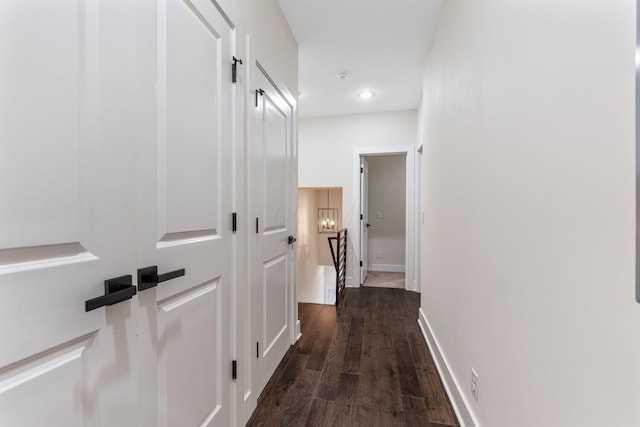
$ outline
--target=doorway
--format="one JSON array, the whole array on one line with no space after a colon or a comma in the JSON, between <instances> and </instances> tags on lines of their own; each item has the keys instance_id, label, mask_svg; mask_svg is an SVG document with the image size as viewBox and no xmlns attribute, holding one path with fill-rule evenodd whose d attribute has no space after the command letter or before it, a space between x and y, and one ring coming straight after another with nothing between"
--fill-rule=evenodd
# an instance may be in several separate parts
<instances>
[{"instance_id":1,"label":"doorway","mask_svg":"<svg viewBox=\"0 0 640 427\"><path fill-rule=\"evenodd\" d=\"M406 154L390 154L388 155L364 156L362 162L364 166L362 174L361 195L361 207L363 214L361 237L361 256L363 263L362 285L366 286L400 288L405 289L406 237Z\"/></svg>"},{"instance_id":2,"label":"doorway","mask_svg":"<svg viewBox=\"0 0 640 427\"><path fill-rule=\"evenodd\" d=\"M415 260L415 239L414 235L415 223L415 179L414 174L415 146L395 146L390 147L363 148L354 150L354 193L360 196L354 198L353 207L353 241L360 243L353 246L355 264L352 269L353 283L356 287L363 284L369 272L404 273L405 277L403 289L416 291ZM369 163L369 173L380 173L379 177L374 176L374 181L381 181L373 185L377 188L387 188L396 196L401 196L397 201L395 197L388 197L387 203L379 198L379 190L362 190L372 185L372 181L363 184L363 159ZM393 172L400 175L399 181L395 177L392 182L388 182L387 170L393 163L405 166ZM392 225L395 231L390 234L385 228ZM372 192L376 192L374 204L371 199ZM371 161L378 172L372 170ZM393 221L399 217L403 217L402 221ZM368 241L371 237L373 232L373 242ZM397 204L403 205L398 210ZM358 262L363 265L359 269Z\"/></svg>"}]
</instances>

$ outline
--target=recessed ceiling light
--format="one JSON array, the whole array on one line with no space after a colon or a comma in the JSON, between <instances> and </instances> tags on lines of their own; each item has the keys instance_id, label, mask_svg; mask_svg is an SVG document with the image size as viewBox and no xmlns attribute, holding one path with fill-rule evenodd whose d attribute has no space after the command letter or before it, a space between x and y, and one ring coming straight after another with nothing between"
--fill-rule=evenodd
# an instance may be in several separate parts
<instances>
[{"instance_id":1,"label":"recessed ceiling light","mask_svg":"<svg viewBox=\"0 0 640 427\"><path fill-rule=\"evenodd\" d=\"M357 95L360 99L367 100L372 98L375 96L375 92L369 90L365 90L358 93Z\"/></svg>"},{"instance_id":2,"label":"recessed ceiling light","mask_svg":"<svg viewBox=\"0 0 640 427\"><path fill-rule=\"evenodd\" d=\"M338 72L336 75L338 79L342 81L346 80L350 77L350 73L348 72Z\"/></svg>"}]
</instances>

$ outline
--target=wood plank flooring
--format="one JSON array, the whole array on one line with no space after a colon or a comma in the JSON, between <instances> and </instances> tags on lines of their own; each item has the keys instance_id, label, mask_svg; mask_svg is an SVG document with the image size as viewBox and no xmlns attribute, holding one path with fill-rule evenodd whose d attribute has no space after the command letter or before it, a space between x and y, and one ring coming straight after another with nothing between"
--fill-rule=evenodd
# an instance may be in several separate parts
<instances>
[{"instance_id":1,"label":"wood plank flooring","mask_svg":"<svg viewBox=\"0 0 640 427\"><path fill-rule=\"evenodd\" d=\"M437 427L459 426L417 323L419 303L419 294L396 289L362 287L357 289L347 289L343 304L339 307L299 303L302 336L298 343L290 349L265 388L247 426L349 426L390 427L394 426Z\"/></svg>"},{"instance_id":2,"label":"wood plank flooring","mask_svg":"<svg viewBox=\"0 0 640 427\"><path fill-rule=\"evenodd\" d=\"M390 288L405 289L405 273L401 272L385 272L369 271L363 286L370 287L379 287Z\"/></svg>"}]
</instances>

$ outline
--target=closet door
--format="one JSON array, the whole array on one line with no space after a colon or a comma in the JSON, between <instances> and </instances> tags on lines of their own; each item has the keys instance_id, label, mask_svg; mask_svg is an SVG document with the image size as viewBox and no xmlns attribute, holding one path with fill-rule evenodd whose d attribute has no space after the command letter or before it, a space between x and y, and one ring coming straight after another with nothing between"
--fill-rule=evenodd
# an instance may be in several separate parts
<instances>
[{"instance_id":1,"label":"closet door","mask_svg":"<svg viewBox=\"0 0 640 427\"><path fill-rule=\"evenodd\" d=\"M135 270L135 149L135 129L131 120L135 115L135 4L127 0L98 1L94 0L2 0L0 4L0 229L0 426L139 426L135 302L132 274ZM106 287L111 293L104 298Z\"/></svg>"},{"instance_id":2,"label":"closet door","mask_svg":"<svg viewBox=\"0 0 640 427\"><path fill-rule=\"evenodd\" d=\"M295 253L288 239L293 233L293 215L295 208L292 204L292 198L294 181L292 124L293 108L259 62L255 61L251 63L251 99L248 106L249 132L249 157L250 215L252 231L250 237L252 337L255 349L254 391L259 394L292 343L294 320L294 299L292 269Z\"/></svg>"},{"instance_id":3,"label":"closet door","mask_svg":"<svg viewBox=\"0 0 640 427\"><path fill-rule=\"evenodd\" d=\"M142 27L156 29L142 35L140 53L141 122L140 149L138 153L139 229L139 267L151 267L139 271L138 278L140 308L144 319L140 339L143 369L143 378L145 425L176 426L232 426L231 332L232 242L231 218L232 152L229 94L231 84L231 29L213 2L206 0L161 0L147 4L140 14L149 21Z\"/></svg>"}]
</instances>

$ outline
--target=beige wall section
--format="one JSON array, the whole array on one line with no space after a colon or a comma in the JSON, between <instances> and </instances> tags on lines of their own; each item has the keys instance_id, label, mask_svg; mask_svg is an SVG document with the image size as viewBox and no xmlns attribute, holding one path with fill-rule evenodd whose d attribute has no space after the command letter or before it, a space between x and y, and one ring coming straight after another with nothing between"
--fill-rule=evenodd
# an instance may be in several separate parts
<instances>
[{"instance_id":1,"label":"beige wall section","mask_svg":"<svg viewBox=\"0 0 640 427\"><path fill-rule=\"evenodd\" d=\"M406 196L406 155L389 155L387 156L366 156L369 167L369 208L368 217L370 225L368 237L368 260L373 270L383 271L390 268L405 268Z\"/></svg>"},{"instance_id":2,"label":"beige wall section","mask_svg":"<svg viewBox=\"0 0 640 427\"><path fill-rule=\"evenodd\" d=\"M342 202L342 189L332 188L334 189L316 189L315 192L317 207L322 208L328 207L338 209L338 217L336 223L336 229L339 230L342 228L342 219L341 217L343 209ZM336 233L319 233L318 238L317 246L318 252L318 262L319 264L333 267L333 262L328 244L327 238L336 235ZM318 233L318 225L317 221L318 217L318 210L314 213L316 221L315 226L316 233ZM327 195L328 197L329 204L327 206Z\"/></svg>"},{"instance_id":3,"label":"beige wall section","mask_svg":"<svg viewBox=\"0 0 640 427\"><path fill-rule=\"evenodd\" d=\"M349 228L349 243L347 277L348 284L350 284L354 267L353 245L358 243L353 241L352 229L355 218L359 218L359 213L353 211L353 200L359 196L353 192L354 150L358 148L370 148L400 145L415 145L417 136L417 111L404 111L400 112L392 112L304 119L298 120L299 164L299 187L343 187L343 208L342 212L343 226Z\"/></svg>"},{"instance_id":4,"label":"beige wall section","mask_svg":"<svg viewBox=\"0 0 640 427\"><path fill-rule=\"evenodd\" d=\"M335 292L336 275L332 260L327 238L336 234L318 233L318 209L327 206L327 191L329 196L329 207L338 209L342 213L342 189L329 189L299 188L298 194L297 271L297 279L298 301L302 302L323 304L336 302L334 294L328 295L328 290ZM340 228L340 219L338 219L338 231Z\"/></svg>"},{"instance_id":5,"label":"beige wall section","mask_svg":"<svg viewBox=\"0 0 640 427\"><path fill-rule=\"evenodd\" d=\"M319 235L317 231L317 212L318 206L316 192L314 189L298 189L298 203L297 268L297 283L298 291L297 295L300 302L311 302L320 303L324 302L324 275L323 271L318 264L318 240Z\"/></svg>"},{"instance_id":6,"label":"beige wall section","mask_svg":"<svg viewBox=\"0 0 640 427\"><path fill-rule=\"evenodd\" d=\"M478 0L471 2L446 2L426 67L423 114L425 137L423 266L421 307L438 341L460 389L477 420L483 427L637 426L640 420L640 306L634 300L634 87L635 1L544 0L523 2ZM479 398L476 402L470 392L470 371L474 367L479 373Z\"/></svg>"}]
</instances>

